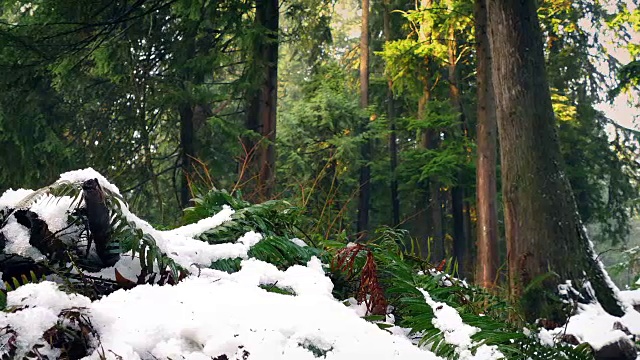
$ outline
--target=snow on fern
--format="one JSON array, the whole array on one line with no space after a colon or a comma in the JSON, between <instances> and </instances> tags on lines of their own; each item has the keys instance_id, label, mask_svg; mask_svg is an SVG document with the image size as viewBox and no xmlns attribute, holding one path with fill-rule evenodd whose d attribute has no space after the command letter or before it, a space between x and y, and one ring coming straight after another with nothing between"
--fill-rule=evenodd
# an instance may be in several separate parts
<instances>
[{"instance_id":1,"label":"snow on fern","mask_svg":"<svg viewBox=\"0 0 640 360\"><path fill-rule=\"evenodd\" d=\"M161 358L212 359L279 359L312 360L318 357L337 360L358 358L377 359L440 359L432 353L417 347L405 336L392 334L361 318L332 295L333 285L324 272L323 265L318 258L313 257L305 264L279 269L274 265L248 256L250 249L264 239L261 234L250 230L234 241L218 244L211 244L195 238L200 234L231 220L234 210L227 206L209 218L169 231L159 231L130 212L125 203L118 199L120 217L113 221L131 223L136 231L153 239L153 243L173 261L192 273L173 286L140 284L128 290L118 290L93 301L82 295L66 293L68 284L48 281L20 286L7 294L7 311L0 314L0 343L10 358L18 358L30 354L41 357L57 358L62 353L54 337L64 328L69 331L78 331L89 349L86 359L152 359ZM52 196L47 189L37 192L25 190L7 192L0 199L3 209L14 208L22 202L54 231L64 228L74 202L73 198ZM133 281L143 270L137 255L124 253L114 265L92 273L83 271L81 275L96 278L123 278ZM29 242L29 230L10 216L2 231L8 241L7 250L28 254L36 261L43 256ZM77 184L94 178L104 190L119 196L118 188L92 169L64 173L56 184ZM239 271L231 273L207 268L217 259L241 259ZM306 246L302 240L291 238L288 246ZM273 292L272 288L283 289L283 293ZM151 270L159 271L155 262ZM81 271L74 268L74 275Z\"/></svg>"},{"instance_id":2,"label":"snow on fern","mask_svg":"<svg viewBox=\"0 0 640 360\"><path fill-rule=\"evenodd\" d=\"M455 346L460 360L484 360L503 359L504 355L494 346L489 346L482 344L477 344L471 337L481 329L465 324L457 311L446 303L434 301L428 293L422 289L418 289L423 295L427 303L432 309L435 317L432 320L433 325L442 331L446 342ZM474 354L471 349L479 345Z\"/></svg>"},{"instance_id":3,"label":"snow on fern","mask_svg":"<svg viewBox=\"0 0 640 360\"><path fill-rule=\"evenodd\" d=\"M348 306L332 297L333 284L324 271L325 267L317 257L307 256L296 265L278 266L253 257L253 250L269 244L270 237L242 226L231 232L223 232L225 241L210 243L201 239L202 233L228 228L244 209L235 210L223 205L217 213L188 225L167 231L159 231L130 211L115 186L91 168L64 173L53 186L37 190L9 190L0 196L0 237L5 240L4 257L20 256L37 263L48 256L33 246L30 229L17 221L15 213L23 209L31 212L65 243L90 245L83 225L68 223L87 204L78 193L79 185L95 179L117 210L110 226L128 226L133 240L141 242L108 266L92 270L81 269L72 262L69 274L77 277L72 284L52 275L48 281L20 286L6 295L6 311L0 313L0 358L58 358L63 352L60 339L71 334L77 338L74 344L87 354L85 359L234 359L349 360L353 359L386 360L400 359L433 360L441 358L429 351L429 345L421 347L412 342L410 329L393 326L394 318L386 313L386 324L375 324L360 317L372 312L361 299L348 301ZM433 325L443 333L445 341L454 346L457 358L464 360L497 360L505 357L497 348L472 340L480 329L464 323L456 310L445 303L434 301L426 291L420 290L426 302L434 312ZM603 337L587 330L612 326L613 321L620 321L634 334L640 334L640 313L630 311L622 318L614 318L593 307L585 307L569 321L566 331L597 347L622 335L614 331ZM74 294L76 284L90 287L102 278L120 286L97 296ZM313 251L305 242L293 236L275 243L295 251ZM184 268L179 278L156 278L169 264ZM221 260L231 260L236 267L230 272L213 269L212 264ZM640 302L640 294L623 292L628 308ZM52 189L68 185L77 196L54 195ZM551 343L563 328L543 333ZM442 285L453 286L449 278L437 273L431 274L446 280ZM361 245L344 248L344 254L354 253ZM371 279L375 279L375 267L371 265ZM344 266L353 257L342 257Z\"/></svg>"}]
</instances>

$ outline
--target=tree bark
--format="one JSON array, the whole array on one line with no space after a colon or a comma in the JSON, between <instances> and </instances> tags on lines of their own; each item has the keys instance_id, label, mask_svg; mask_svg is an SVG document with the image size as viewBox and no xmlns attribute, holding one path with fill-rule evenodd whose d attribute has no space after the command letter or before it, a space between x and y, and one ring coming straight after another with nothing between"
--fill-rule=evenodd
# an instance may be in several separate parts
<instances>
[{"instance_id":1,"label":"tree bark","mask_svg":"<svg viewBox=\"0 0 640 360\"><path fill-rule=\"evenodd\" d=\"M529 321L542 317L563 320L564 315L559 306L546 294L557 291L557 285L571 279L574 288L591 287L603 308L612 315L621 316L624 310L607 275L596 258L579 216L570 185L564 173L545 67L542 38L534 0L488 0L488 20L494 86L501 151L502 177L511 295L522 306ZM545 279L528 291L523 290L534 281ZM551 270L558 276L549 276Z\"/></svg>"},{"instance_id":2,"label":"tree bark","mask_svg":"<svg viewBox=\"0 0 640 360\"><path fill-rule=\"evenodd\" d=\"M429 254L429 260L433 263L438 262L445 258L444 231L443 223L442 196L440 188L440 183L436 177L431 177L428 182L427 189L428 197L425 201L424 222L428 224L429 231L421 245L422 255L425 259ZM426 115L426 111L431 97L431 81L430 61L429 57L425 57L424 61L425 71L426 74L421 80L423 84L423 93L418 102L418 108L417 115L418 119L424 119ZM439 146L440 140L440 129L422 129L420 145L423 149L435 149ZM433 24L425 20L420 25L420 29L418 39L422 43L431 41L432 36ZM420 7L422 11L430 11L433 5L433 0L421 0Z\"/></svg>"},{"instance_id":3,"label":"tree bark","mask_svg":"<svg viewBox=\"0 0 640 360\"><path fill-rule=\"evenodd\" d=\"M395 111L394 96L392 87L394 82L389 76L387 86L387 94L386 98L387 106L387 116L389 123L390 132L389 137L389 150L391 177L390 190L391 194L392 214L392 225L395 227L399 225L400 221L400 206L398 194L398 187L396 171L398 158L396 128ZM389 0L385 0L383 4L384 8L383 19L383 30L386 43L392 41L390 21L390 14L391 12Z\"/></svg>"},{"instance_id":4,"label":"tree bark","mask_svg":"<svg viewBox=\"0 0 640 360\"><path fill-rule=\"evenodd\" d=\"M475 207L472 207L469 201L464 201L464 226L465 238L467 239L466 246L466 253L467 255L464 262L464 265L467 270L465 276L466 280L472 283L475 283L476 256L474 256L475 247L474 236L473 226L474 224L471 218L472 211L475 212Z\"/></svg>"},{"instance_id":5,"label":"tree bark","mask_svg":"<svg viewBox=\"0 0 640 360\"><path fill-rule=\"evenodd\" d=\"M178 107L180 127L180 162L182 173L182 177L180 187L180 205L184 208L188 206L191 199L190 185L192 169L192 159L196 157L195 150L195 140L193 114L193 105L189 96L185 96L185 100ZM184 35L185 61L194 57L196 52L195 38L196 28L192 28L187 30ZM193 73L187 67L182 74L184 83L192 82ZM183 91L188 92L188 85L184 85Z\"/></svg>"},{"instance_id":6,"label":"tree bark","mask_svg":"<svg viewBox=\"0 0 640 360\"><path fill-rule=\"evenodd\" d=\"M499 263L498 246L497 203L497 186L496 177L497 155L497 128L493 87L491 79L491 61L487 28L487 17L486 0L475 0L475 7L476 54L477 60L477 156L476 177L477 199L477 254L476 283L486 288L492 288L495 284Z\"/></svg>"},{"instance_id":7,"label":"tree bark","mask_svg":"<svg viewBox=\"0 0 640 360\"><path fill-rule=\"evenodd\" d=\"M279 39L278 35L279 27L279 5L278 0L256 0L255 24L259 28L263 29L264 35L257 38L254 47L254 58L255 65L258 69L259 85L254 91L250 91L248 95L248 103L245 121L246 128L260 135L257 141L255 137L245 137L242 143L247 154L241 173L241 181L247 199L255 202L267 200L272 196L275 183L275 148L277 104L277 74Z\"/></svg>"},{"instance_id":8,"label":"tree bark","mask_svg":"<svg viewBox=\"0 0 640 360\"><path fill-rule=\"evenodd\" d=\"M451 212L453 220L453 257L457 263L458 271L458 276L462 278L465 276L465 271L466 245L464 217L464 190L461 185L456 185L451 190Z\"/></svg>"},{"instance_id":9,"label":"tree bark","mask_svg":"<svg viewBox=\"0 0 640 360\"><path fill-rule=\"evenodd\" d=\"M370 195L371 197L370 183L371 171L369 163L371 150L371 144L369 139L365 138L364 143L361 149L361 154L364 164L360 167L359 182L358 213L357 216L357 233L360 238L366 237L369 221ZM368 105L369 75L369 15L370 9L369 0L362 0L362 15L360 45L360 107L364 112ZM366 131L367 126L369 119L366 117L362 119L362 132Z\"/></svg>"},{"instance_id":10,"label":"tree bark","mask_svg":"<svg viewBox=\"0 0 640 360\"><path fill-rule=\"evenodd\" d=\"M181 207L187 207L191 198L190 193L190 175L192 168L192 159L195 154L193 123L193 112L190 104L183 104L179 110L180 120L180 134L181 150L180 154L181 158L182 180L180 192Z\"/></svg>"},{"instance_id":11,"label":"tree bark","mask_svg":"<svg viewBox=\"0 0 640 360\"><path fill-rule=\"evenodd\" d=\"M458 275L462 277L464 274L464 260L466 249L466 240L464 232L464 190L462 186L462 174L460 171L457 176L457 184L451 188L451 193L453 228L453 254L458 266ZM455 29L455 24L451 23L448 30L448 79L450 91L450 100L453 108L459 112L460 125L461 133L460 135L463 139L466 135L465 121L460 96L460 90L457 77L457 45ZM453 3L449 0L448 7L453 10Z\"/></svg>"}]
</instances>

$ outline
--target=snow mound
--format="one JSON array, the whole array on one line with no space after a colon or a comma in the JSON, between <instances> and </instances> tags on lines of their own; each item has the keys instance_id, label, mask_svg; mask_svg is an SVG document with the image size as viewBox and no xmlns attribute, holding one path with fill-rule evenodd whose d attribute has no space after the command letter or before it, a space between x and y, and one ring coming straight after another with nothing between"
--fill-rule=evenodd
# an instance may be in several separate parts
<instances>
[{"instance_id":1,"label":"snow mound","mask_svg":"<svg viewBox=\"0 0 640 360\"><path fill-rule=\"evenodd\" d=\"M496 346L489 346L482 344L478 347L475 354L470 350L478 344L472 340L472 336L481 330L478 328L465 324L457 311L452 307L442 302L434 301L428 293L422 289L418 289L423 295L427 303L432 309L435 316L432 320L433 325L442 331L446 342L455 346L460 360L487 360L502 359L506 357L498 350Z\"/></svg>"},{"instance_id":2,"label":"snow mound","mask_svg":"<svg viewBox=\"0 0 640 360\"><path fill-rule=\"evenodd\" d=\"M23 286L9 293L8 303L12 306L30 306L13 314L3 314L0 318L0 325L12 325L21 340L21 349L25 350L36 344L44 345L40 353L55 355L55 350L48 347L41 338L42 334L56 322L58 312L67 307L82 307L99 335L99 346L85 359L100 359L104 355L108 359L142 359L169 358L204 359L219 358L236 359L269 359L314 360L319 353L333 360L361 358L386 360L391 359L439 359L435 355L412 344L406 337L393 335L362 319L350 309L331 297L332 285L323 272L318 260L314 258L305 266L296 266L281 272L271 265L257 260L244 260L240 271L233 274L210 270L198 276L191 276L174 286L141 285L129 291L120 290L92 303L86 297L64 294L51 282ZM293 289L297 295L286 295L269 292L256 284L276 284Z\"/></svg>"},{"instance_id":3,"label":"snow mound","mask_svg":"<svg viewBox=\"0 0 640 360\"><path fill-rule=\"evenodd\" d=\"M304 265L280 269L272 264L248 257L250 249L264 239L262 234L250 230L230 243L212 244L197 239L200 235L232 219L235 210L226 205L217 214L192 224L168 231L159 231L130 211L122 201L120 209L123 218L146 236L150 236L160 252L192 273L175 285L139 285L129 290L119 290L93 301L81 295L65 293L54 281L25 285L7 294L8 311L0 313L0 352L6 343L15 350L17 359L35 350L44 358L59 358L61 352L46 334L62 327L78 330L89 339L89 353L84 359L143 359L312 360L318 358L333 360L367 359L372 360L430 360L441 359L429 350L430 344L422 345L409 338L409 329L392 326L384 330L376 324L365 320L366 308L353 299L347 301L347 306L332 296L333 284L325 274L321 261L314 257ZM640 312L630 311L622 318L612 317L596 304L582 307L569 321L565 331L598 349L630 334L640 335ZM464 323L457 311L447 304L433 300L426 291L419 289L434 313L432 324L443 333L445 341L453 346L460 360L495 360L505 358L496 346L489 346L473 339L480 329ZM79 198L51 196L46 189L38 191L21 189L6 191L0 198L0 211L6 216L5 210L26 206L55 233L66 228L70 208L83 205ZM6 240L5 254L16 254L39 261L45 256L30 244L30 230L16 221L16 216L9 216L0 231ZM135 280L142 272L140 261L133 253L124 253L114 266L83 274L98 278ZM119 194L119 189L94 170L90 168L63 173L56 184L79 183L96 178L101 187L114 194ZM239 272L231 273L210 269L212 263L223 259L242 259ZM624 292L620 294L628 310L640 302L640 293ZM71 312L84 318L96 332L88 331L66 316ZM551 331L543 331L540 336L551 344L566 328L559 328ZM453 279L431 270L431 276L442 277L442 286L453 286ZM290 238L291 243L301 247L308 246L302 239ZM393 325L393 315L386 318L387 325ZM159 270L154 262L153 271Z\"/></svg>"},{"instance_id":4,"label":"snow mound","mask_svg":"<svg viewBox=\"0 0 640 360\"><path fill-rule=\"evenodd\" d=\"M22 286L8 293L7 304L10 311L0 313L0 341L11 343L15 338L16 355L19 359L34 348L42 356L58 358L62 352L48 343L44 334L59 326L79 327L62 314L71 310L85 317L95 332L90 334L91 349L85 359L279 359L300 360L322 358L333 360L370 359L436 360L440 358L429 351L413 344L402 331L385 331L333 297L333 284L325 274L322 263L315 256L305 266L297 265L282 269L263 261L249 258L248 251L264 237L251 230L232 243L210 244L196 238L201 234L230 220L235 211L226 205L219 213L198 222L168 231L159 231L132 213L123 202L121 209L123 217L147 235L152 236L159 249L178 264L191 271L191 275L175 285L139 285L129 290L119 290L94 301L81 295L65 293L56 283L48 281ZM56 197L45 191L22 190L8 191L0 199L0 208L13 208L27 196L37 195L28 205L55 232L66 225L67 212L75 201L70 197ZM9 241L6 250L39 260L44 256L29 244L29 230L10 216L2 231ZM133 281L141 271L140 262L133 256L123 254L115 265L87 275L113 279L116 273ZM91 168L62 174L57 183L80 183L96 178L103 189L119 195L119 189ZM240 271L231 274L208 268L215 260L241 258ZM293 238L292 242L298 246L307 246L302 240ZM286 291L273 291L276 287Z\"/></svg>"},{"instance_id":5,"label":"snow mound","mask_svg":"<svg viewBox=\"0 0 640 360\"><path fill-rule=\"evenodd\" d=\"M611 315L604 310L600 304L596 303L590 304L580 304L577 313L570 317L566 325L552 330L547 330L541 329L540 336L543 342L550 343L564 334L569 334L574 336L581 342L589 343L594 350L598 350L607 345L622 339L629 338L640 335L640 313L634 310L628 310L623 317L618 317ZM621 291L621 297L624 299L634 295L627 295L625 291ZM626 328L631 335L619 329Z\"/></svg>"}]
</instances>

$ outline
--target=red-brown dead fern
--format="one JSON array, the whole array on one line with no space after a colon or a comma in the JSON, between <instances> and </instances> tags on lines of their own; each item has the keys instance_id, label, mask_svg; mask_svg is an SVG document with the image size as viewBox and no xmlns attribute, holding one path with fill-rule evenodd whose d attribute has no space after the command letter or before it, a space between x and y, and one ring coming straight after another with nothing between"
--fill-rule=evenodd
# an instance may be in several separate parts
<instances>
[{"instance_id":1,"label":"red-brown dead fern","mask_svg":"<svg viewBox=\"0 0 640 360\"><path fill-rule=\"evenodd\" d=\"M366 251L365 245L360 244L353 244L355 245L350 245L338 251L332 261L331 266L332 270L339 270L345 272L348 278L352 277L354 273L355 260L356 260L358 254L362 251Z\"/></svg>"},{"instance_id":2,"label":"red-brown dead fern","mask_svg":"<svg viewBox=\"0 0 640 360\"><path fill-rule=\"evenodd\" d=\"M372 252L368 250L366 261L361 273L360 285L357 296L358 303L364 302L367 307L367 313L375 315L385 315L387 308L387 302L384 295L384 291L380 285L377 273L377 266L374 258Z\"/></svg>"},{"instance_id":3,"label":"red-brown dead fern","mask_svg":"<svg viewBox=\"0 0 640 360\"><path fill-rule=\"evenodd\" d=\"M377 266L372 252L361 244L354 244L346 247L338 251L331 264L333 269L337 269L346 273L347 278L352 279L355 274L355 260L360 252L366 251L366 260L364 265L360 272L359 287L356 295L356 299L360 305L363 301L366 305L368 314L377 315L386 315L387 303L384 295L384 291L381 286L378 277L377 270Z\"/></svg>"}]
</instances>

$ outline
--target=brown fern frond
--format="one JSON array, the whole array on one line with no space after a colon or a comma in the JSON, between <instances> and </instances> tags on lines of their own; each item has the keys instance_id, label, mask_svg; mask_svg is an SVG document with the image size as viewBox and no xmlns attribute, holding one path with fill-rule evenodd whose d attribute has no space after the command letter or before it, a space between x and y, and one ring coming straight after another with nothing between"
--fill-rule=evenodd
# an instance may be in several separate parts
<instances>
[{"instance_id":1,"label":"brown fern frond","mask_svg":"<svg viewBox=\"0 0 640 360\"><path fill-rule=\"evenodd\" d=\"M367 251L367 256L366 261L361 273L360 285L357 296L358 303L364 302L366 305L368 314L377 315L386 315L387 306L387 302L384 295L384 291L381 286L378 278L377 267L372 251Z\"/></svg>"},{"instance_id":2,"label":"brown fern frond","mask_svg":"<svg viewBox=\"0 0 640 360\"><path fill-rule=\"evenodd\" d=\"M354 272L354 267L356 258L358 254L362 251L366 250L365 246L361 244L356 244L354 245L348 246L338 251L333 259L331 263L331 268L334 270L340 270L346 272L348 277L352 276Z\"/></svg>"}]
</instances>

